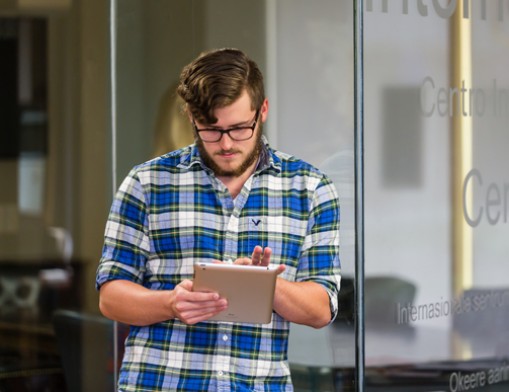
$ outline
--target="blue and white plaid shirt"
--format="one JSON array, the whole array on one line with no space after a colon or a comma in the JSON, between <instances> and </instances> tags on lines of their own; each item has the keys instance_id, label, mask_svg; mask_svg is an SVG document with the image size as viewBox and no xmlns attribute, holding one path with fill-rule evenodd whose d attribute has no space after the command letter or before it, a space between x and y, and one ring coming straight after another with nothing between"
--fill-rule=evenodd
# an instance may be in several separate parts
<instances>
[{"instance_id":1,"label":"blue and white plaid shirt","mask_svg":"<svg viewBox=\"0 0 509 392\"><path fill-rule=\"evenodd\" d=\"M257 168L234 201L227 189L202 162L195 145L167 154L135 167L121 184L112 206L105 232L105 243L97 274L96 287L115 279L129 280L154 290L171 290L184 279L192 279L194 262L214 260L234 260L240 257L250 257L255 245L272 248L271 263L287 265L281 277L290 281L313 281L323 286L329 295L333 319L337 312L337 298L340 281L339 242L339 205L336 190L329 179L312 166L291 156L269 148L264 137L264 147ZM247 324L223 322L202 322L195 325L187 325L175 319L144 327L131 326L119 379L119 391L213 390L218 391L293 391L287 357L289 323L274 312L271 324Z\"/></svg>"}]
</instances>

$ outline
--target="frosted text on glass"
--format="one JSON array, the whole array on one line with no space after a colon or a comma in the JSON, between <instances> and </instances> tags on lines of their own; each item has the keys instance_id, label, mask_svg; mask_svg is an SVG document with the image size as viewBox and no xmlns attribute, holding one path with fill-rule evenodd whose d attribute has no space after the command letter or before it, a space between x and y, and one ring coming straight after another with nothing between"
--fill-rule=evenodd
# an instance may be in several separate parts
<instances>
[{"instance_id":1,"label":"frosted text on glass","mask_svg":"<svg viewBox=\"0 0 509 392\"><path fill-rule=\"evenodd\" d=\"M476 169L472 169L465 178L463 185L463 208L464 218L471 227L476 227L485 219L491 225L495 225L501 223L507 223L509 198L509 182L499 184L494 182L486 183L483 178L482 173ZM467 194L472 188L481 194L480 203L469 211L467 207Z\"/></svg>"},{"instance_id":2,"label":"frosted text on glass","mask_svg":"<svg viewBox=\"0 0 509 392\"><path fill-rule=\"evenodd\" d=\"M393 0L366 0L366 12L372 12L381 11L386 14L393 11L400 12L404 15L413 14L417 13L419 15L425 17L432 15L445 19L452 17L459 8L459 4L463 3L463 8L462 17L466 19L474 17L484 20L488 19L490 15L495 15L499 22L504 20L504 14L507 14L509 10L509 0L451 0L447 1L433 0L401 0L400 2Z\"/></svg>"},{"instance_id":3,"label":"frosted text on glass","mask_svg":"<svg viewBox=\"0 0 509 392\"><path fill-rule=\"evenodd\" d=\"M466 117L481 117L488 116L497 117L502 116L509 117L509 89L501 87L496 79L492 79L490 86L486 88L476 87L468 87L464 79L459 86L439 86L431 76L426 76L422 83L420 91L420 100L421 112L424 117L430 117L434 116L445 117L451 117L455 116Z\"/></svg>"}]
</instances>

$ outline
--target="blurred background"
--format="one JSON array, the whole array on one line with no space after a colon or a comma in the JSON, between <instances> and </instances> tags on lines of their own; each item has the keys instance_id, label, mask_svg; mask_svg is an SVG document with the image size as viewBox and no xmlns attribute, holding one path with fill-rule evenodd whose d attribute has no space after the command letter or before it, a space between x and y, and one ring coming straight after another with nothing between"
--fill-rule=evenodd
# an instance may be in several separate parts
<instances>
[{"instance_id":1,"label":"blurred background","mask_svg":"<svg viewBox=\"0 0 509 392\"><path fill-rule=\"evenodd\" d=\"M100 317L94 283L106 219L114 191L132 166L194 141L173 91L182 67L206 49L235 46L247 52L263 68L270 111L264 130L271 146L309 161L332 177L341 198L341 258L343 274L339 316L333 324L319 331L292 324L289 358L296 391L354 391L357 387L355 330L365 335L365 390L451 390L460 373L500 374L477 389L507 387L509 345L508 234L509 183L508 168L509 66L508 34L509 6L507 2L433 1L364 1L364 91L358 93L364 104L364 129L354 129L354 9L362 1L306 0L114 0L0 0L0 275L0 391L113 391L127 327ZM365 260L355 260L355 178L364 183L364 217ZM355 282L356 263L364 263L365 324L356 323ZM355 173L355 133L364 132L364 172Z\"/></svg>"}]
</instances>

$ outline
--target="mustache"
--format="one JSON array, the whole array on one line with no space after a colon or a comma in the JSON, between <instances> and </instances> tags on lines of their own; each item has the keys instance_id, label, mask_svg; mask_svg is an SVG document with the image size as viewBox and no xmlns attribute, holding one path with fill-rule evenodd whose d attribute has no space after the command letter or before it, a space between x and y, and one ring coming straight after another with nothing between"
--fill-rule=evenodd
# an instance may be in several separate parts
<instances>
[{"instance_id":1,"label":"mustache","mask_svg":"<svg viewBox=\"0 0 509 392\"><path fill-rule=\"evenodd\" d=\"M231 149L229 150L222 150L218 151L213 155L233 154L231 153L240 153L240 151L236 149Z\"/></svg>"}]
</instances>

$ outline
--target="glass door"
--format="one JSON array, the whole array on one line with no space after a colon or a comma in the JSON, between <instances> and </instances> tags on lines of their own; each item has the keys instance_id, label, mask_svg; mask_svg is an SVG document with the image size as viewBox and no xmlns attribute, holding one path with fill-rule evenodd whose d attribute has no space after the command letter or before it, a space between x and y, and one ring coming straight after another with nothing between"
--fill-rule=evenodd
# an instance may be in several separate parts
<instances>
[{"instance_id":1,"label":"glass door","mask_svg":"<svg viewBox=\"0 0 509 392\"><path fill-rule=\"evenodd\" d=\"M385 383L404 390L437 391L484 390L495 391L507 389L507 328L501 326L507 324L507 240L507 154L508 79L506 70L509 59L507 48L508 14L507 2L448 1L394 2L366 1L365 20L365 155L366 159L365 242L366 376L367 390L377 391Z\"/></svg>"},{"instance_id":2,"label":"glass door","mask_svg":"<svg viewBox=\"0 0 509 392\"><path fill-rule=\"evenodd\" d=\"M339 192L341 203L341 236L342 289L340 295L340 312L335 322L328 327L318 330L298 325L291 325L289 358L295 390L354 390L355 347L354 342L354 227L353 64L353 6L352 2L292 0L265 1L223 0L193 0L165 1L119 0L114 3L114 66L112 70L114 83L114 145L115 185L119 185L132 167L160 155L191 143L193 139L188 120L182 117L175 102L175 89L181 69L201 52L212 48L235 47L243 50L259 64L264 74L270 111L264 132L273 147L304 159L322 170L332 178Z\"/></svg>"}]
</instances>

